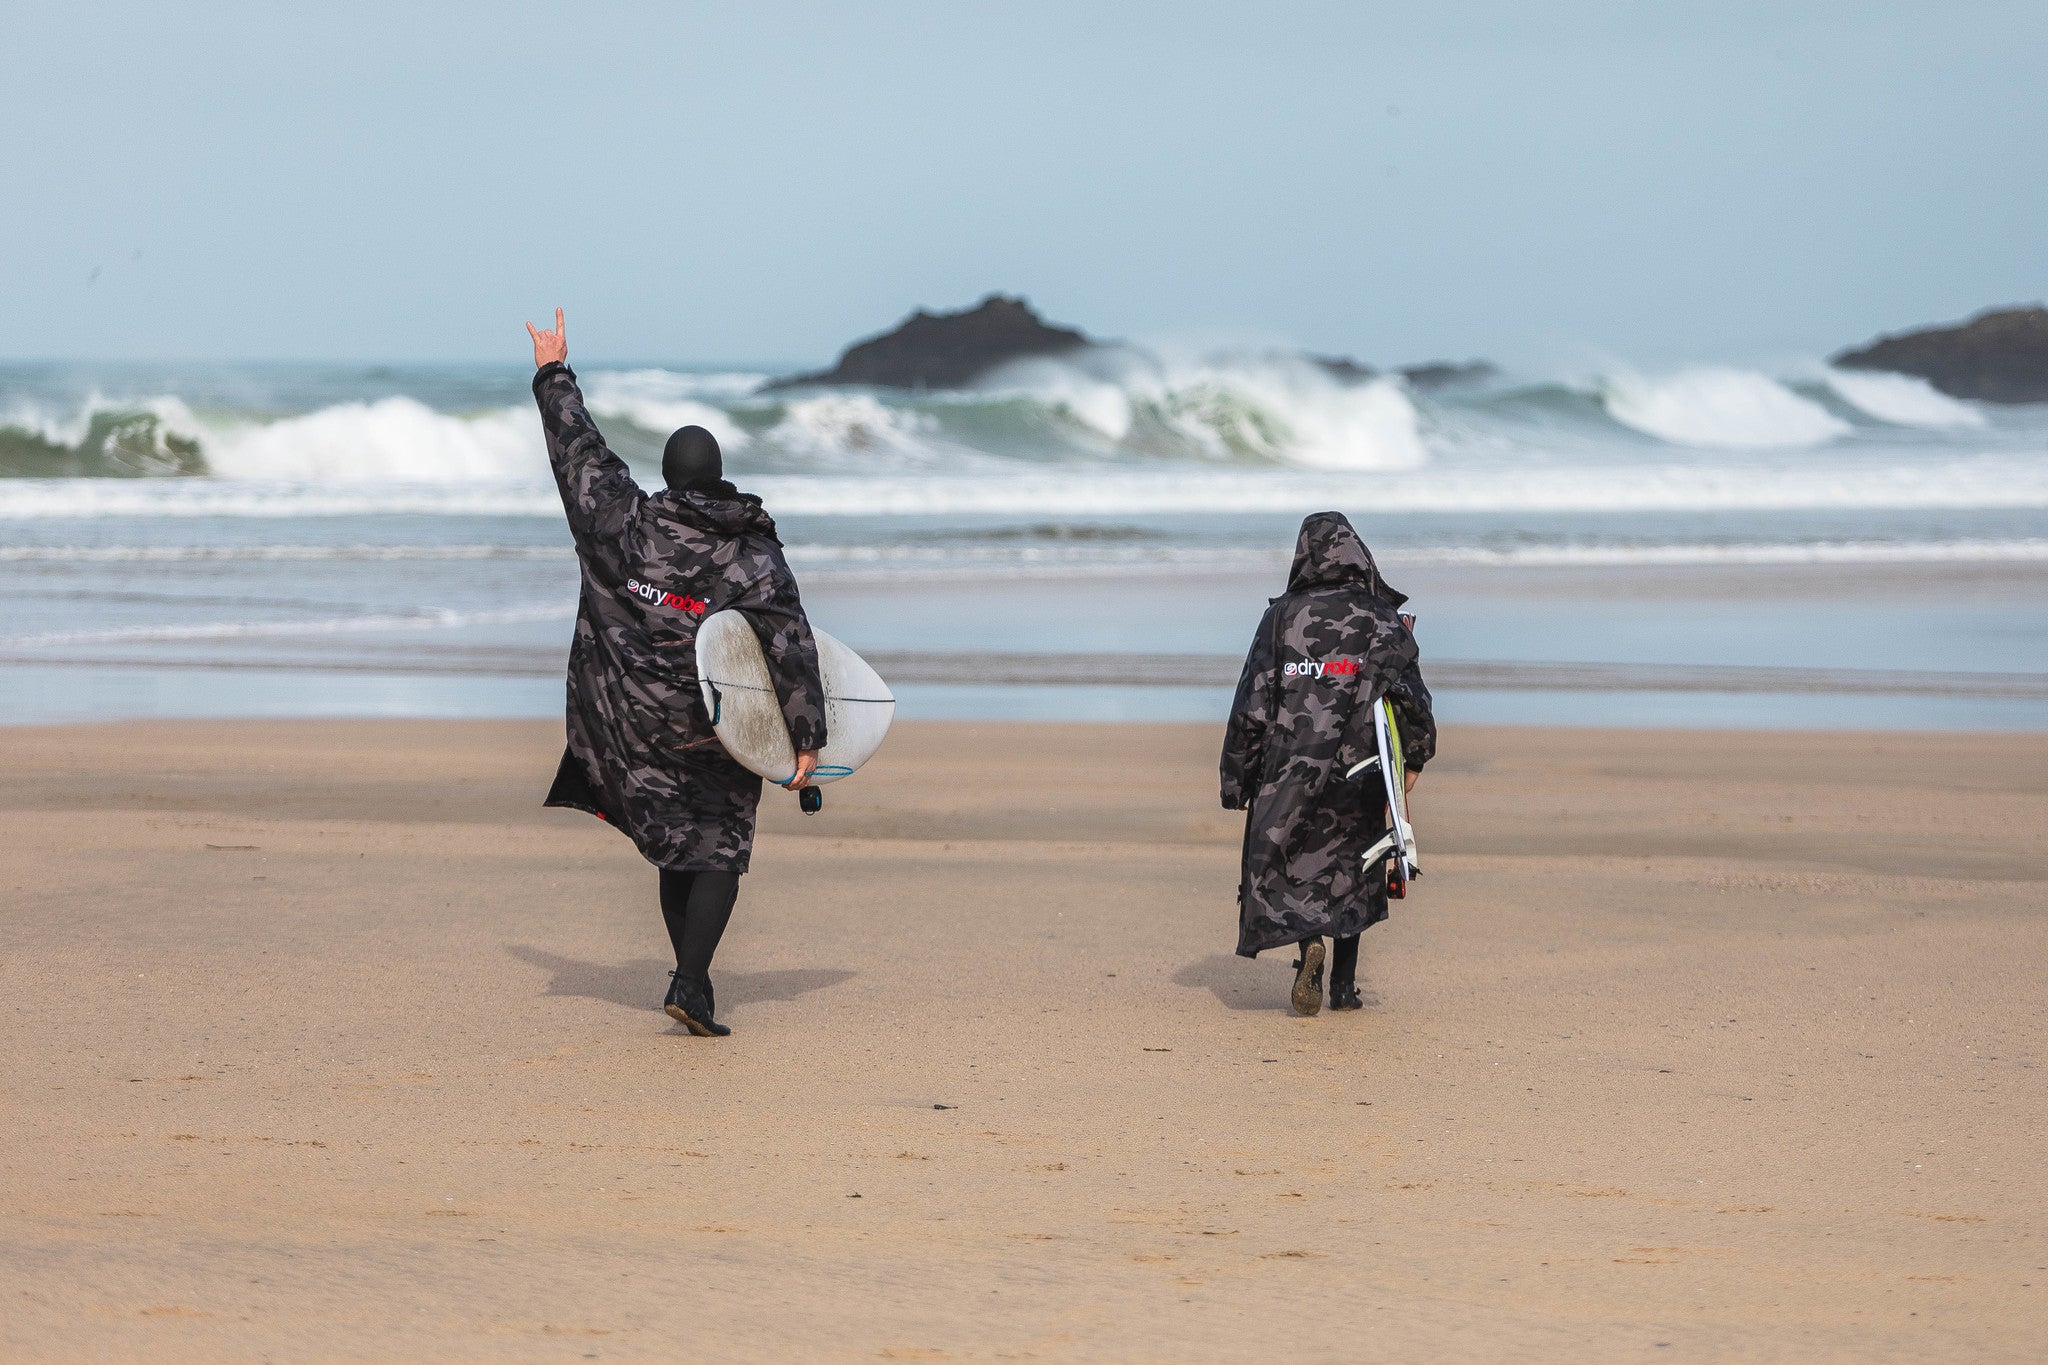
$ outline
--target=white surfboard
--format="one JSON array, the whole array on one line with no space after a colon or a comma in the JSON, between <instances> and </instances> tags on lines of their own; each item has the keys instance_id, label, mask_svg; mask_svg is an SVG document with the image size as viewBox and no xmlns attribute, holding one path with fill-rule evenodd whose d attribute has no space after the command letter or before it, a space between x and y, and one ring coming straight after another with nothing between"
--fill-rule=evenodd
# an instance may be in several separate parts
<instances>
[{"instance_id":1,"label":"white surfboard","mask_svg":"<svg viewBox=\"0 0 2048 1365\"><path fill-rule=\"evenodd\" d=\"M757 635L741 611L731 610L709 614L697 628L696 653L704 702L720 742L737 762L766 779L781 785L795 774L796 756ZM812 784L823 785L851 775L878 750L893 719L896 698L877 673L851 649L827 633L813 628L825 695L827 743L820 755Z\"/></svg>"},{"instance_id":2,"label":"white surfboard","mask_svg":"<svg viewBox=\"0 0 2048 1365\"><path fill-rule=\"evenodd\" d=\"M1388 863L1389 897L1396 899L1405 897L1409 880L1422 872L1417 857L1414 831L1408 815L1405 787L1405 759L1397 721L1389 701L1383 697L1372 704L1377 754L1355 765L1345 775L1352 779L1375 768L1382 779L1390 828L1363 856L1363 864L1369 869L1384 861Z\"/></svg>"}]
</instances>

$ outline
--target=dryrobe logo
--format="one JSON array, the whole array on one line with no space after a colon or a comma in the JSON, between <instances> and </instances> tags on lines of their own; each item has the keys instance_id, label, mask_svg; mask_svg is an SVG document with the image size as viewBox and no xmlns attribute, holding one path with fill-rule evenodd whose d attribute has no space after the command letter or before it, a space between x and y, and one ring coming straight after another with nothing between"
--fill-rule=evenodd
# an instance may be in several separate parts
<instances>
[{"instance_id":1,"label":"dryrobe logo","mask_svg":"<svg viewBox=\"0 0 2048 1365\"><path fill-rule=\"evenodd\" d=\"M1308 660L1284 665L1283 674L1289 677L1311 677L1319 680L1329 677L1348 677L1356 675L1359 670L1359 661L1346 657L1340 657L1326 661Z\"/></svg>"},{"instance_id":2,"label":"dryrobe logo","mask_svg":"<svg viewBox=\"0 0 2048 1365\"><path fill-rule=\"evenodd\" d=\"M684 611L693 616L702 616L708 608L708 603L702 599L670 593L653 585L630 579L625 587L628 592L656 605Z\"/></svg>"}]
</instances>

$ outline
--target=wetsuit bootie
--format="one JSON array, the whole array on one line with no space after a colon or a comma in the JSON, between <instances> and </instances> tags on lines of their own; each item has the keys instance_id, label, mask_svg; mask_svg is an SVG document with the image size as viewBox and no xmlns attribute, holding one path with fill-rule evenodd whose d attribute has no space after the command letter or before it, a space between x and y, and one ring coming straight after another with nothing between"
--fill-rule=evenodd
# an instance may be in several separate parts
<instances>
[{"instance_id":1,"label":"wetsuit bootie","mask_svg":"<svg viewBox=\"0 0 2048 1365\"><path fill-rule=\"evenodd\" d=\"M692 1034L702 1037L722 1037L730 1034L731 1028L716 1022L708 985L700 986L684 977L681 972L671 972L672 983L664 1003L665 1012L686 1027Z\"/></svg>"},{"instance_id":2,"label":"wetsuit bootie","mask_svg":"<svg viewBox=\"0 0 2048 1365\"><path fill-rule=\"evenodd\" d=\"M1296 974L1291 994L1291 1006L1300 1015L1313 1016L1319 1013L1323 1002L1323 971L1326 949L1322 940L1318 938L1304 941L1300 946L1301 955L1295 964Z\"/></svg>"},{"instance_id":3,"label":"wetsuit bootie","mask_svg":"<svg viewBox=\"0 0 2048 1365\"><path fill-rule=\"evenodd\" d=\"M1333 981L1330 986L1328 1006L1333 1011L1358 1010L1364 1006L1359 990L1354 982L1345 982L1341 983Z\"/></svg>"}]
</instances>

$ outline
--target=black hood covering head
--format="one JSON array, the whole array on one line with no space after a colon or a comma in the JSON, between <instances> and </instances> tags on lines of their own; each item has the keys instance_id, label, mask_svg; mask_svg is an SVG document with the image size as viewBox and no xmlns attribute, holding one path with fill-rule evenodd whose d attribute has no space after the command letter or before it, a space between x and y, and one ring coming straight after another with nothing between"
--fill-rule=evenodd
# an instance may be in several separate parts
<instances>
[{"instance_id":1,"label":"black hood covering head","mask_svg":"<svg viewBox=\"0 0 2048 1365\"><path fill-rule=\"evenodd\" d=\"M663 477L668 488L677 491L693 490L710 491L723 482L722 453L716 437L701 425L687 425L676 430L666 442L663 459Z\"/></svg>"},{"instance_id":2,"label":"black hood covering head","mask_svg":"<svg viewBox=\"0 0 2048 1365\"><path fill-rule=\"evenodd\" d=\"M1359 586L1395 609L1407 602L1407 596L1391 588L1382 577L1369 550L1344 514L1332 511L1310 514L1302 523L1288 583L1288 592L1349 584Z\"/></svg>"}]
</instances>

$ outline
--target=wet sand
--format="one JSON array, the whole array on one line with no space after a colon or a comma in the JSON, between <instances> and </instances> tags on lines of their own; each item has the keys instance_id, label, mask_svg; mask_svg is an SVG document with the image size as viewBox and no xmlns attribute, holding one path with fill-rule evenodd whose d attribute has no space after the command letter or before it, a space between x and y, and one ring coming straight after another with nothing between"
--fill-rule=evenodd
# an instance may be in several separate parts
<instances>
[{"instance_id":1,"label":"wet sand","mask_svg":"<svg viewBox=\"0 0 2048 1365\"><path fill-rule=\"evenodd\" d=\"M548 722L170 722L0 731L0 979L8 1009L0 1091L0 1352L11 1360L1144 1359L2035 1359L2048 1305L2044 968L2048 970L2048 737L1453 729L1416 797L1428 875L1365 944L1363 1013L1292 1018L1284 957L1233 958L1237 818L1215 808L1211 727L905 724L874 768L809 819L774 799L717 977L731 1039L690 1039L657 1010L666 965L650 870L618 835L584 816L538 809L560 733Z\"/></svg>"}]
</instances>

